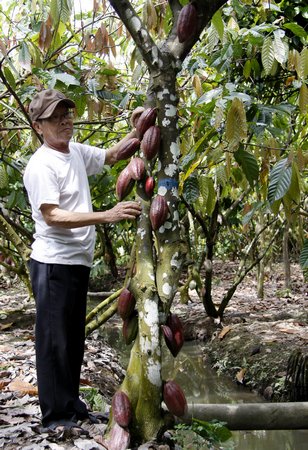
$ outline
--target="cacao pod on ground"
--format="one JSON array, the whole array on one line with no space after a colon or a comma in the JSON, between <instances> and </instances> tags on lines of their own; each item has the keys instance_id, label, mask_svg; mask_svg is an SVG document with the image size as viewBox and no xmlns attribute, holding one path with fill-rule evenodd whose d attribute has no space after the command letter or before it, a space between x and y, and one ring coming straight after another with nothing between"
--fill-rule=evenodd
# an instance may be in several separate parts
<instances>
[{"instance_id":1,"label":"cacao pod on ground","mask_svg":"<svg viewBox=\"0 0 308 450\"><path fill-rule=\"evenodd\" d=\"M130 345L136 338L138 331L138 316L136 311L134 311L132 315L123 321L123 325L122 330L123 335L126 345Z\"/></svg>"},{"instance_id":2,"label":"cacao pod on ground","mask_svg":"<svg viewBox=\"0 0 308 450\"><path fill-rule=\"evenodd\" d=\"M142 139L141 144L141 149L143 152L146 159L149 160L153 159L156 154L158 153L160 145L161 139L161 134L160 129L158 126L154 125L148 128L145 132Z\"/></svg>"},{"instance_id":3,"label":"cacao pod on ground","mask_svg":"<svg viewBox=\"0 0 308 450\"><path fill-rule=\"evenodd\" d=\"M198 20L196 7L191 2L182 8L179 14L177 25L177 34L180 44L188 40L195 34L197 26Z\"/></svg>"},{"instance_id":4,"label":"cacao pod on ground","mask_svg":"<svg viewBox=\"0 0 308 450\"><path fill-rule=\"evenodd\" d=\"M130 172L131 176L134 180L138 180L142 179L145 174L145 166L144 162L141 158L137 157L134 157L129 163L127 166L127 170Z\"/></svg>"},{"instance_id":5,"label":"cacao pod on ground","mask_svg":"<svg viewBox=\"0 0 308 450\"><path fill-rule=\"evenodd\" d=\"M161 225L163 225L167 218L169 212L167 203L165 197L161 196L162 195L157 195L152 201L150 208L150 219L152 226L153 230L157 230Z\"/></svg>"},{"instance_id":6,"label":"cacao pod on ground","mask_svg":"<svg viewBox=\"0 0 308 450\"><path fill-rule=\"evenodd\" d=\"M131 138L126 140L121 143L117 153L117 160L124 160L129 158L139 149L140 145L140 140L136 138Z\"/></svg>"},{"instance_id":7,"label":"cacao pod on ground","mask_svg":"<svg viewBox=\"0 0 308 450\"><path fill-rule=\"evenodd\" d=\"M118 390L114 395L112 399L112 412L115 422L122 427L127 427L131 421L132 417L132 410L131 403L126 393L120 390Z\"/></svg>"},{"instance_id":8,"label":"cacao pod on ground","mask_svg":"<svg viewBox=\"0 0 308 450\"><path fill-rule=\"evenodd\" d=\"M145 182L145 192L148 197L152 197L154 190L155 185L155 181L153 177L147 177L146 181Z\"/></svg>"},{"instance_id":9,"label":"cacao pod on ground","mask_svg":"<svg viewBox=\"0 0 308 450\"><path fill-rule=\"evenodd\" d=\"M184 416L187 410L187 403L185 395L183 391L180 387L174 380L169 380L164 383L163 388L163 399L170 413L171 413L178 417Z\"/></svg>"},{"instance_id":10,"label":"cacao pod on ground","mask_svg":"<svg viewBox=\"0 0 308 450\"><path fill-rule=\"evenodd\" d=\"M174 357L176 357L179 351L177 347L177 345L172 332L170 328L166 325L161 325L161 329L162 329L165 341L166 344L171 353Z\"/></svg>"},{"instance_id":11,"label":"cacao pod on ground","mask_svg":"<svg viewBox=\"0 0 308 450\"><path fill-rule=\"evenodd\" d=\"M118 198L120 201L126 197L132 190L134 186L135 182L134 178L133 180L129 171L126 166L119 175L116 184L116 194Z\"/></svg>"},{"instance_id":12,"label":"cacao pod on ground","mask_svg":"<svg viewBox=\"0 0 308 450\"><path fill-rule=\"evenodd\" d=\"M137 122L136 127L137 134L140 140L141 140L144 134L148 128L155 124L156 119L157 115L156 108L146 108L140 116Z\"/></svg>"},{"instance_id":13,"label":"cacao pod on ground","mask_svg":"<svg viewBox=\"0 0 308 450\"><path fill-rule=\"evenodd\" d=\"M134 310L136 303L136 301L132 293L126 288L124 288L120 294L118 301L117 311L121 318L124 320L131 316Z\"/></svg>"}]
</instances>

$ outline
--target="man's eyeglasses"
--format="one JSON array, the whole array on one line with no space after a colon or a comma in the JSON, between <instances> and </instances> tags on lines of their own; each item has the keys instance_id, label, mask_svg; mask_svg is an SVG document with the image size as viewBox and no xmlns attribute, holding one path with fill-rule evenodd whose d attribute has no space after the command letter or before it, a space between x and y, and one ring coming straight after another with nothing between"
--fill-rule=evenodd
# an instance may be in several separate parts
<instances>
[{"instance_id":1,"label":"man's eyeglasses","mask_svg":"<svg viewBox=\"0 0 308 450\"><path fill-rule=\"evenodd\" d=\"M64 120L71 119L73 119L74 115L73 111L71 110L69 110L64 113L60 114L55 114L44 120L47 120L53 123L59 123Z\"/></svg>"}]
</instances>

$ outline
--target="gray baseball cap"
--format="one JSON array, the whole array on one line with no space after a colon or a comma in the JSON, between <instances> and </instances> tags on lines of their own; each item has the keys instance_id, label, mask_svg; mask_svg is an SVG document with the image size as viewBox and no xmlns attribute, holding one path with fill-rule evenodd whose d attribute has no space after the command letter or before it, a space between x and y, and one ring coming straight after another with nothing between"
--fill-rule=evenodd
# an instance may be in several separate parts
<instances>
[{"instance_id":1,"label":"gray baseball cap","mask_svg":"<svg viewBox=\"0 0 308 450\"><path fill-rule=\"evenodd\" d=\"M29 106L29 114L32 121L35 121L39 119L45 119L49 118L52 114L57 105L62 102L66 104L70 108L75 108L75 103L71 100L67 98L64 94L54 89L47 89L35 94Z\"/></svg>"}]
</instances>

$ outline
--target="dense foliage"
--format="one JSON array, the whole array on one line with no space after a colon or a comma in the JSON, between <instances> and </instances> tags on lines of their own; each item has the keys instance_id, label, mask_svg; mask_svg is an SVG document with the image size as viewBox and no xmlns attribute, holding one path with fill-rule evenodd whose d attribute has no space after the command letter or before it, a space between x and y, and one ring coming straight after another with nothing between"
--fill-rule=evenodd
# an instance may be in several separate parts
<instances>
[{"instance_id":1,"label":"dense foliage","mask_svg":"<svg viewBox=\"0 0 308 450\"><path fill-rule=\"evenodd\" d=\"M196 275L205 260L211 261L213 257L254 259L274 248L276 256L281 256L283 230L288 232L289 247L300 260L303 268L307 267L307 237L304 232L307 209L307 111L308 89L307 7L304 1L274 1L231 0L217 12L186 59L178 76L181 141L180 193L182 201L181 214L184 229L189 231L193 278L200 284ZM130 111L144 101L148 80L146 66L133 40L106 1L94 1L90 11L80 10L70 0L24 1L21 5L11 0L0 6L0 77L1 89L0 102L1 138L0 185L1 207L1 253L14 259L15 267L22 271L24 246L18 247L18 238L28 247L31 242L32 222L21 178L26 162L40 142L32 130L27 111L27 106L35 91L44 87L56 87L72 97L77 105L75 140L108 147L127 131ZM95 268L99 270L109 265L108 269L117 274L117 265L127 259L134 233L131 225L124 223L119 225L100 227ZM131 2L155 39L163 40L170 33L171 11L167 2ZM108 208L115 202L114 185L116 177L123 165L119 164L91 180L95 208Z\"/></svg>"}]
</instances>

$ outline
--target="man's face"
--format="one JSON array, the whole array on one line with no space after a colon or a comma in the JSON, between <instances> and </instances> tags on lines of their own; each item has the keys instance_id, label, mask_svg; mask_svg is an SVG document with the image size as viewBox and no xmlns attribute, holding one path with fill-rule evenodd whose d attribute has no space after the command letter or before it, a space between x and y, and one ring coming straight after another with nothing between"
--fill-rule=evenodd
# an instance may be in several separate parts
<instances>
[{"instance_id":1,"label":"man's face","mask_svg":"<svg viewBox=\"0 0 308 450\"><path fill-rule=\"evenodd\" d=\"M67 150L69 142L73 134L73 126L72 113L65 104L59 103L52 114L52 116L46 119L40 119L34 123L35 128L43 137L45 143L51 147L61 151Z\"/></svg>"}]
</instances>

